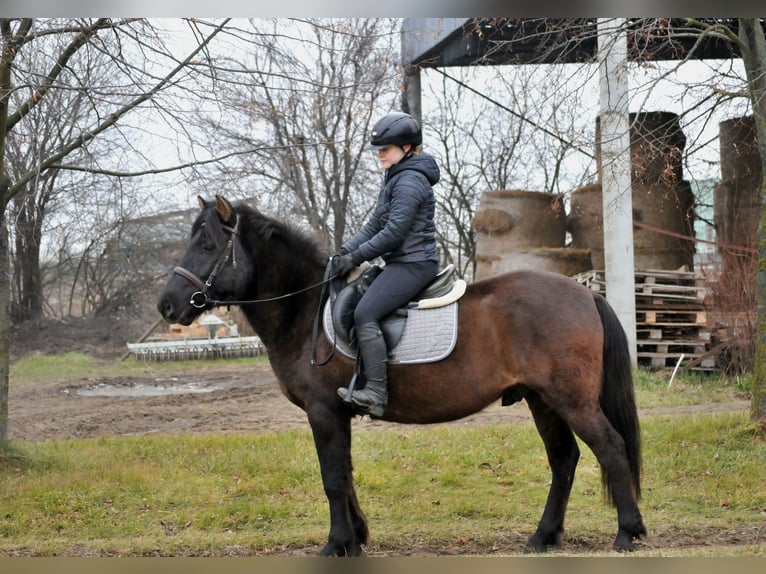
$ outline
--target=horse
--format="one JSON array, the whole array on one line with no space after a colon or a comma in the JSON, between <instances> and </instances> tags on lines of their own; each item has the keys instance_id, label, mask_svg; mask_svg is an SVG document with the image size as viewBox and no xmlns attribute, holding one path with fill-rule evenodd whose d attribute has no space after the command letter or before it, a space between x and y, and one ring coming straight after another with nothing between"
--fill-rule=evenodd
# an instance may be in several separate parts
<instances>
[{"instance_id":1,"label":"horse","mask_svg":"<svg viewBox=\"0 0 766 574\"><path fill-rule=\"evenodd\" d=\"M461 419L501 399L504 406L524 399L544 444L552 478L541 520L526 544L529 551L542 552L563 543L565 514L580 454L575 434L594 452L600 466L604 499L616 508L618 529L612 545L616 551L632 551L646 532L640 510L641 446L627 338L616 314L603 297L565 275L535 270L518 270L471 283L460 300L456 344L450 355L440 361L409 365L389 364L389 401L381 420L404 423L427 424ZM198 197L201 210L192 226L189 245L157 300L158 311L167 322L187 325L215 305L237 304L265 346L272 369L286 398L305 411L316 448L324 490L329 505L330 525L327 541L319 553L323 556L361 556L370 540L369 526L355 491L351 455L351 421L357 414L337 395L337 388L348 385L355 371L354 360L333 351L333 343L325 336L316 336L316 312L327 299L328 252L305 228L268 216L242 202L231 202L218 194L212 201Z\"/></svg>"}]
</instances>

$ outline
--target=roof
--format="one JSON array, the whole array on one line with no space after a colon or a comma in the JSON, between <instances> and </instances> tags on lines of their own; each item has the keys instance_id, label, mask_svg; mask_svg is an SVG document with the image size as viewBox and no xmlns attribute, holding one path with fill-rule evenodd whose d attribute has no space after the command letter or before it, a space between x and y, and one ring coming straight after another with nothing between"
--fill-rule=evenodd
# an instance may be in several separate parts
<instances>
[{"instance_id":1,"label":"roof","mask_svg":"<svg viewBox=\"0 0 766 574\"><path fill-rule=\"evenodd\" d=\"M428 67L547 63L570 63L595 62L597 49L597 18L405 18L402 27L402 59L404 64ZM738 30L739 18L628 18L628 56L631 61L697 59L726 59L740 57L737 45L726 38L724 34L700 34L701 27L724 26L736 36Z\"/></svg>"}]
</instances>

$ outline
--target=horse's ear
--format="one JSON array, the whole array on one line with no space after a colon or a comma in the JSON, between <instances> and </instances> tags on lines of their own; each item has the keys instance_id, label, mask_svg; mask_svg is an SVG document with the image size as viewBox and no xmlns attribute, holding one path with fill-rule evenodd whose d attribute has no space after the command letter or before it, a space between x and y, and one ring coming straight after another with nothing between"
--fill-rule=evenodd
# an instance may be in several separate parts
<instances>
[{"instance_id":1,"label":"horse's ear","mask_svg":"<svg viewBox=\"0 0 766 574\"><path fill-rule=\"evenodd\" d=\"M233 208L229 202L223 196L217 195L215 197L216 210L222 222L230 222L233 218Z\"/></svg>"},{"instance_id":2,"label":"horse's ear","mask_svg":"<svg viewBox=\"0 0 766 574\"><path fill-rule=\"evenodd\" d=\"M198 195L197 197L200 208L200 209L204 209L206 205L205 200L201 197L203 196Z\"/></svg>"}]
</instances>

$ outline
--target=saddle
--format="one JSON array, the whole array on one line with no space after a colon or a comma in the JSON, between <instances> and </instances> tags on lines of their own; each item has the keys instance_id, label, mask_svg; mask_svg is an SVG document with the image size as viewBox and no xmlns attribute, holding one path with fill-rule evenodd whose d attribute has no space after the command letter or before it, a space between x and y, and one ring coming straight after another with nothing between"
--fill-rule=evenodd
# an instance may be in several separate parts
<instances>
[{"instance_id":1,"label":"saddle","mask_svg":"<svg viewBox=\"0 0 766 574\"><path fill-rule=\"evenodd\" d=\"M434 309L446 306L457 301L465 292L467 282L458 278L453 264L449 264L419 293L405 306L392 312L379 323L388 349L393 350L402 338L410 310ZM355 279L339 287L335 286L330 296L331 318L335 336L353 350L357 349L353 315L356 306L372 282L382 271L382 266L370 265Z\"/></svg>"}]
</instances>

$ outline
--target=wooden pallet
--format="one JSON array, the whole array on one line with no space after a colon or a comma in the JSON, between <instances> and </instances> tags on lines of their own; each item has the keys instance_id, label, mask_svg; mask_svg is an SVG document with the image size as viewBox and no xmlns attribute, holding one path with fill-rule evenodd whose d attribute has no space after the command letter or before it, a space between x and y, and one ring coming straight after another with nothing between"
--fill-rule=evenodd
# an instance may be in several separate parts
<instances>
[{"instance_id":1,"label":"wooden pallet","mask_svg":"<svg viewBox=\"0 0 766 574\"><path fill-rule=\"evenodd\" d=\"M694 363L693 370L714 370L718 367L715 357L704 357L705 353L663 353L657 352L637 351L637 362L639 366L662 369L663 368L675 368L680 359L682 367Z\"/></svg>"},{"instance_id":2,"label":"wooden pallet","mask_svg":"<svg viewBox=\"0 0 766 574\"><path fill-rule=\"evenodd\" d=\"M686 302L703 305L708 291L704 279L692 272L660 270L636 270L634 282L637 301L660 299L665 301ZM592 270L573 276L578 282L603 295L605 294L605 272L600 270Z\"/></svg>"},{"instance_id":3,"label":"wooden pallet","mask_svg":"<svg viewBox=\"0 0 766 574\"><path fill-rule=\"evenodd\" d=\"M642 309L636 308L636 325L652 325L662 327L681 328L686 327L707 326L707 313L705 310L687 309L670 309L666 308L648 309Z\"/></svg>"},{"instance_id":4,"label":"wooden pallet","mask_svg":"<svg viewBox=\"0 0 766 574\"><path fill-rule=\"evenodd\" d=\"M715 357L706 357L711 339L708 327L708 315L705 303L708 292L704 278L692 272L664 270L635 270L637 357L638 365L656 368L673 368L682 357L684 363L695 363L695 368L707 370L715 367ZM594 270L575 275L574 279L594 291L605 295L606 287L604 271Z\"/></svg>"},{"instance_id":5,"label":"wooden pallet","mask_svg":"<svg viewBox=\"0 0 766 574\"><path fill-rule=\"evenodd\" d=\"M684 342L689 341L700 341L709 346L711 339L711 332L707 329L701 329L694 327L684 329L678 329L675 333L675 338L680 341ZM662 341L666 335L666 331L659 327L654 326L652 327L638 327L636 332L637 336L637 340L641 343L647 343L651 342Z\"/></svg>"}]
</instances>

